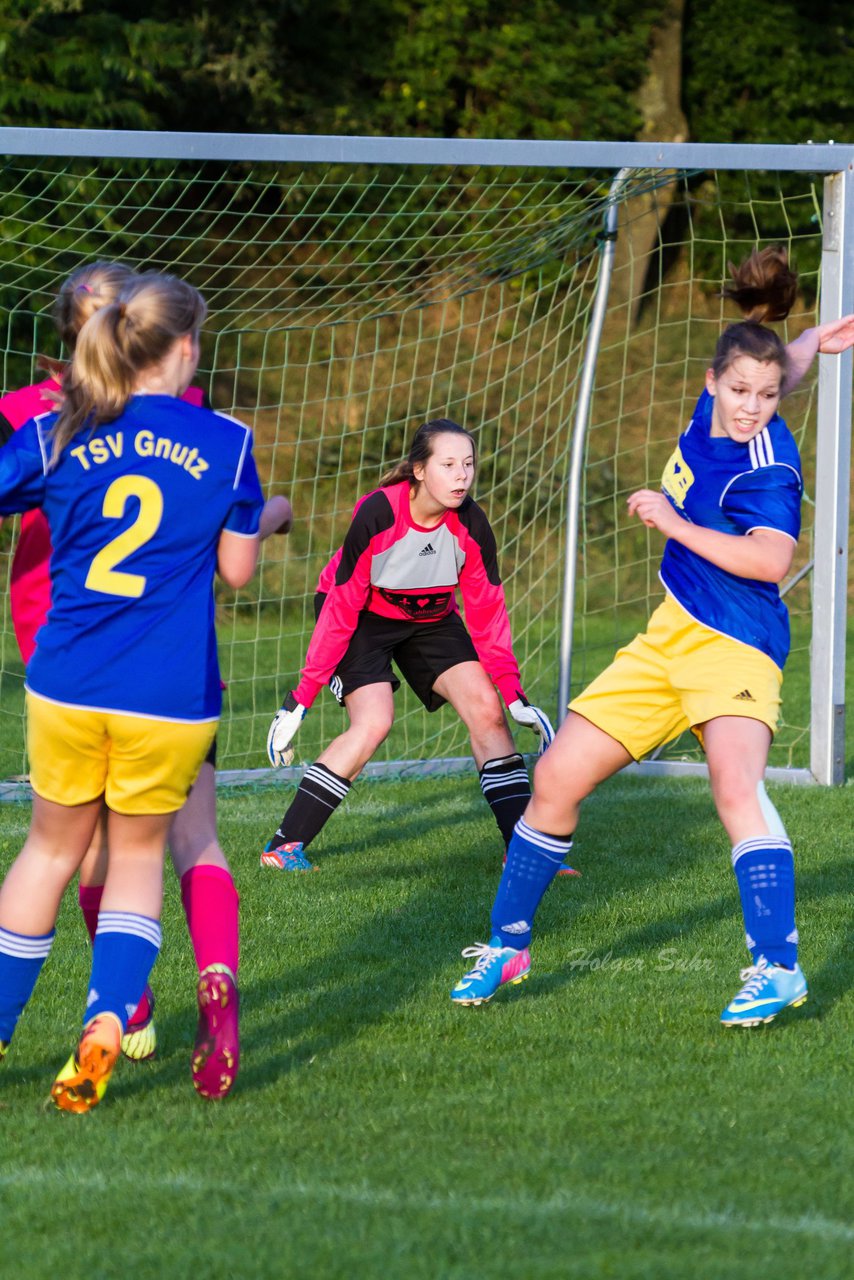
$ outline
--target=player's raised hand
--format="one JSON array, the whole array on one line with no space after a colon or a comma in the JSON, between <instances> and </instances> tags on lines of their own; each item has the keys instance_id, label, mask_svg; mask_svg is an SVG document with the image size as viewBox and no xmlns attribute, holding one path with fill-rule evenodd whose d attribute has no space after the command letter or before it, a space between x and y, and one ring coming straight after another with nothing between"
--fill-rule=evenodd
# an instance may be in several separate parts
<instances>
[{"instance_id":1,"label":"player's raised hand","mask_svg":"<svg viewBox=\"0 0 854 1280\"><path fill-rule=\"evenodd\" d=\"M519 724L532 729L539 738L538 754L542 754L556 735L549 719L542 710L528 703L527 699L520 697L509 704L508 709L515 722Z\"/></svg>"},{"instance_id":2,"label":"player's raised hand","mask_svg":"<svg viewBox=\"0 0 854 1280\"><path fill-rule=\"evenodd\" d=\"M647 527L656 528L667 537L677 530L683 521L664 494L659 491L642 489L629 496L627 503L629 515L637 515Z\"/></svg>"},{"instance_id":3,"label":"player's raised hand","mask_svg":"<svg viewBox=\"0 0 854 1280\"><path fill-rule=\"evenodd\" d=\"M818 351L823 354L839 354L854 346L854 315L851 314L818 326L817 330L818 342Z\"/></svg>"},{"instance_id":4,"label":"player's raised hand","mask_svg":"<svg viewBox=\"0 0 854 1280\"><path fill-rule=\"evenodd\" d=\"M282 707L276 714L271 724L267 738L267 755L273 768L289 765L294 758L294 748L290 745L308 710L296 701L292 692L286 696Z\"/></svg>"}]
</instances>

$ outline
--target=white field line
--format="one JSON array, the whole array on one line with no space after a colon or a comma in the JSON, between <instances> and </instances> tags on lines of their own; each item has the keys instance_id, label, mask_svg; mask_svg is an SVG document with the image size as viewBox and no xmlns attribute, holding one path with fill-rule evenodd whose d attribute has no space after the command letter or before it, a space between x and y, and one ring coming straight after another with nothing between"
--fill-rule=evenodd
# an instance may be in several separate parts
<instances>
[{"instance_id":1,"label":"white field line","mask_svg":"<svg viewBox=\"0 0 854 1280\"><path fill-rule=\"evenodd\" d=\"M680 1208L674 1201L659 1207L626 1202L614 1202L567 1190L543 1199L534 1199L513 1191L505 1197L477 1197L467 1193L459 1195L419 1195L373 1187L290 1179L280 1182L264 1181L264 1194L278 1199L313 1202L322 1199L335 1203L346 1202L387 1212L436 1212L446 1215L464 1200L467 1208L486 1214L545 1219L570 1213L603 1220L697 1232L722 1230L818 1237L825 1240L854 1242L854 1225L810 1213L790 1217L774 1216L749 1217L737 1208L716 1211L690 1207ZM194 1175L150 1175L136 1169L132 1171L112 1170L106 1175L89 1170L86 1179L87 1195L96 1190L101 1196L116 1190L124 1197L126 1190L190 1192L228 1196L241 1189L239 1181L204 1178ZM17 1188L42 1187L68 1195L69 1171L25 1167L0 1174L0 1187Z\"/></svg>"}]
</instances>

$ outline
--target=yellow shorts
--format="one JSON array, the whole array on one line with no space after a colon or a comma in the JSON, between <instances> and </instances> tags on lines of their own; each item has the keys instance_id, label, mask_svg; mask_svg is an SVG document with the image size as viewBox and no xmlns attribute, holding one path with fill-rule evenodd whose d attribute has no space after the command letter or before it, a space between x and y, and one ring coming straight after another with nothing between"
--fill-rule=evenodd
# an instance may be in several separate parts
<instances>
[{"instance_id":1,"label":"yellow shorts","mask_svg":"<svg viewBox=\"0 0 854 1280\"><path fill-rule=\"evenodd\" d=\"M691 727L702 744L702 724L720 716L737 716L761 720L774 734L779 716L782 672L767 654L697 623L669 594L651 616L647 630L618 652L613 662L570 704L570 710L580 714L621 743L636 761Z\"/></svg>"},{"instance_id":2,"label":"yellow shorts","mask_svg":"<svg viewBox=\"0 0 854 1280\"><path fill-rule=\"evenodd\" d=\"M103 796L110 809L125 815L161 814L180 810L210 747L217 729L217 721L185 723L77 707L49 701L27 691L27 741L31 785L38 796L65 806L84 804Z\"/></svg>"}]
</instances>

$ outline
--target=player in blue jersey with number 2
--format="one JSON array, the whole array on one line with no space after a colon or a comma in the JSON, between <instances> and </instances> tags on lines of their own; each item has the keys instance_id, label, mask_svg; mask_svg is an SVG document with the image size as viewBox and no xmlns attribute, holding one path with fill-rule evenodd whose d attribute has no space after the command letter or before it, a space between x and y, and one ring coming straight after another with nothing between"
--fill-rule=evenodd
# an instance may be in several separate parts
<instances>
[{"instance_id":1,"label":"player in blue jersey with number 2","mask_svg":"<svg viewBox=\"0 0 854 1280\"><path fill-rule=\"evenodd\" d=\"M492 938L462 952L476 961L451 992L455 1004L477 1005L489 1000L503 983L519 983L529 974L531 923L543 895L570 848L581 802L601 781L691 727L705 749L714 803L730 841L752 964L741 972L743 985L720 1016L726 1026L754 1027L805 1001L808 987L797 961L792 844L762 782L779 711L782 671L789 649L788 614L777 587L790 570L799 533L802 480L797 445L777 410L782 395L793 388L818 351L837 353L854 344L854 315L807 331L787 348L763 322L785 319L794 301L797 283L783 250L769 246L735 268L726 295L739 304L747 319L722 333L700 400L665 470L661 491L642 489L628 498L628 510L667 538L660 573L667 596L650 618L646 632L619 651L610 667L570 704L570 714L536 767L532 799L515 832L492 911Z\"/></svg>"},{"instance_id":2,"label":"player in blue jersey with number 2","mask_svg":"<svg viewBox=\"0 0 854 1280\"><path fill-rule=\"evenodd\" d=\"M0 1058L4 1054L53 941L55 920L62 894L82 861L105 803L110 861L98 921L82 1038L50 1092L57 1108L85 1113L102 1098L118 1055L128 1016L136 1009L159 949L163 854L172 817L182 806L214 738L221 706L212 585L216 570L231 587L246 584L256 567L263 500L252 454L251 432L239 422L180 400L196 369L205 303L196 290L177 278L150 273L137 277L84 325L63 381L63 406L23 425L0 453L0 514L42 508L52 531L52 606L27 671L27 738L34 798L30 834L0 889Z\"/></svg>"}]
</instances>

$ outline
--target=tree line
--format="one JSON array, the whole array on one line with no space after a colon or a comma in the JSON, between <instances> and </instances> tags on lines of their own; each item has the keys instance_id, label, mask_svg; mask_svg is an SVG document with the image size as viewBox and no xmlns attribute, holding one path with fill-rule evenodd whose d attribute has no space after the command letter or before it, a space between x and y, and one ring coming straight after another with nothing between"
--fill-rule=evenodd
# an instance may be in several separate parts
<instances>
[{"instance_id":1,"label":"tree line","mask_svg":"<svg viewBox=\"0 0 854 1280\"><path fill-rule=\"evenodd\" d=\"M0 121L2 125L257 132L577 139L629 139L677 132L656 116L656 94L678 99L684 119L677 131L696 141L785 143L851 141L854 121L854 61L849 0L757 0L751 5L733 5L730 0L525 0L336 0L209 0L176 6L160 0L141 6L128 0L7 0L0 14Z\"/></svg>"}]
</instances>

